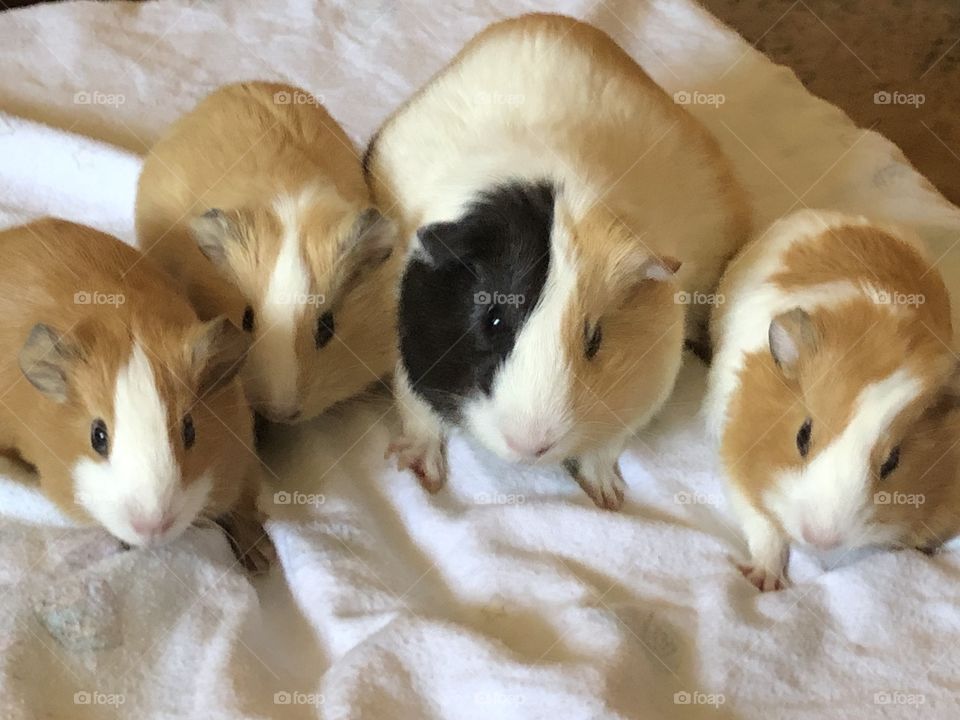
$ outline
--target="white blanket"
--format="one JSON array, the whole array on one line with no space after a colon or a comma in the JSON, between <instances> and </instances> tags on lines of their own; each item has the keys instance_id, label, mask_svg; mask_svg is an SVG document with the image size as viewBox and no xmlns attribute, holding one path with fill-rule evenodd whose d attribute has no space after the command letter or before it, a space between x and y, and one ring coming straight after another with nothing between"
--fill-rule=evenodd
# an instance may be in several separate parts
<instances>
[{"instance_id":1,"label":"white blanket","mask_svg":"<svg viewBox=\"0 0 960 720\"><path fill-rule=\"evenodd\" d=\"M457 437L452 440L450 487L433 498L383 461L390 418L386 402L371 401L281 435L269 458L276 486L264 493L281 562L267 578L252 583L239 572L221 535L197 528L162 550L121 552L101 531L71 529L41 497L11 480L0 480L0 718L477 718L630 718L911 717L956 718L960 683L960 559L950 552L929 558L906 550L847 557L833 570L803 552L793 553L791 590L761 595L734 569L743 546L724 509L721 481L698 415L704 368L691 359L666 412L621 459L629 495L622 513L601 512L563 475L505 466ZM218 84L241 79L280 78L317 93L360 144L392 109L490 20L536 8L568 11L606 29L717 134L753 195L760 224L794 207L835 207L914 225L932 245L949 280L958 281L960 213L917 175L894 146L877 134L856 128L839 110L809 95L788 69L776 67L688 0L560 0L552 4L530 0L353 0L284 2L171 0L151 3L83 2L43 5L0 16L0 226L50 213L97 226L132 242L132 207L140 154L167 124Z\"/></svg>"}]
</instances>

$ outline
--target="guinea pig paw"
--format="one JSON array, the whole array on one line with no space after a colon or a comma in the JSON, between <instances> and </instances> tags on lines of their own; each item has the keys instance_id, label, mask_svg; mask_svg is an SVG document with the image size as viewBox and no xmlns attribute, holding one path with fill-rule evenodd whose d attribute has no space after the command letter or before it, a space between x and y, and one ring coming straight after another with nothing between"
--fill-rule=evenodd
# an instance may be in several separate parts
<instances>
[{"instance_id":1,"label":"guinea pig paw","mask_svg":"<svg viewBox=\"0 0 960 720\"><path fill-rule=\"evenodd\" d=\"M277 561L277 555L275 547L269 537L265 536L238 558L241 564L250 575L255 576L263 575L267 573L272 565Z\"/></svg>"},{"instance_id":2,"label":"guinea pig paw","mask_svg":"<svg viewBox=\"0 0 960 720\"><path fill-rule=\"evenodd\" d=\"M619 510L623 505L626 487L624 481L617 468L613 467L608 473L602 473L598 478L588 479L581 475L577 476L578 483L598 508L614 511Z\"/></svg>"},{"instance_id":3,"label":"guinea pig paw","mask_svg":"<svg viewBox=\"0 0 960 720\"><path fill-rule=\"evenodd\" d=\"M786 579L781 573L760 567L747 564L738 564L737 566L742 575L761 592L777 591L785 589L787 585Z\"/></svg>"},{"instance_id":4,"label":"guinea pig paw","mask_svg":"<svg viewBox=\"0 0 960 720\"><path fill-rule=\"evenodd\" d=\"M402 471L408 470L415 475L423 488L432 494L438 492L446 483L446 464L442 444L433 442L422 442L418 443L405 439L401 439L389 445L386 456L397 455L397 470Z\"/></svg>"}]
</instances>

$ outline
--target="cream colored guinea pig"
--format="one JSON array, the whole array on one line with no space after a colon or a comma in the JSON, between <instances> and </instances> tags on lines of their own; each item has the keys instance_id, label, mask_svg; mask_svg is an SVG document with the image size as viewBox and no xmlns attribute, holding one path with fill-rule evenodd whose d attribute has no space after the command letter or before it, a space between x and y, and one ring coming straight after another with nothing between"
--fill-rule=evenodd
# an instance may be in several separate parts
<instances>
[{"instance_id":1,"label":"cream colored guinea pig","mask_svg":"<svg viewBox=\"0 0 960 720\"><path fill-rule=\"evenodd\" d=\"M395 365L395 285L400 256L389 262L395 236L391 223L371 206L357 153L347 135L315 98L299 88L275 83L250 82L221 87L179 120L149 152L140 179L135 210L140 248L181 281L202 320L225 314L252 336L250 352L241 374L249 400L257 412L278 423L306 420L390 373Z\"/></svg>"},{"instance_id":2,"label":"cream colored guinea pig","mask_svg":"<svg viewBox=\"0 0 960 720\"><path fill-rule=\"evenodd\" d=\"M772 590L784 586L789 543L801 543L823 550L874 545L905 545L931 549L952 536L958 529L957 463L946 456L959 436L946 429L946 416L954 417L957 363L950 349L952 338L949 299L942 280L913 237L863 218L806 210L777 221L732 261L718 291L723 298L712 324L715 350L704 411L711 434L719 440L722 464L729 480L731 500L746 537L750 561L741 570L760 590ZM944 458L937 472L929 472L939 456Z\"/></svg>"},{"instance_id":3,"label":"cream colored guinea pig","mask_svg":"<svg viewBox=\"0 0 960 720\"><path fill-rule=\"evenodd\" d=\"M0 233L0 317L0 388L0 445L36 469L42 491L68 514L81 521L95 521L119 539L133 546L152 546L174 539L201 517L217 519L223 526L246 566L260 570L272 550L255 510L261 470L253 448L252 417L236 375L250 339L224 317L202 323L168 277L137 251L109 235L61 220L45 219Z\"/></svg>"},{"instance_id":4,"label":"cream colored guinea pig","mask_svg":"<svg viewBox=\"0 0 960 720\"><path fill-rule=\"evenodd\" d=\"M747 238L749 222L746 200L714 138L602 31L561 15L529 15L494 24L469 42L451 63L384 123L368 149L364 164L377 202L395 218L410 249L401 284L398 315L400 357L395 382L403 432L394 445L401 467L410 467L429 491L445 483L444 435L451 426L460 426L500 457L519 462L562 464L599 507L617 509L623 501L624 484L616 463L626 441L658 412L671 392L680 364L684 339L702 340L709 297L727 260Z\"/></svg>"}]
</instances>

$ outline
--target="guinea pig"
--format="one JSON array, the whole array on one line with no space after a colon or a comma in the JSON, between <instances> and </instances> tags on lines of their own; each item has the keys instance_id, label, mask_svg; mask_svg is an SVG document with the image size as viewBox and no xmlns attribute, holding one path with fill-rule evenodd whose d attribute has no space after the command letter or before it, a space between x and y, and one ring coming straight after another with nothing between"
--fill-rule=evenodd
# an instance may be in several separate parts
<instances>
[{"instance_id":1,"label":"guinea pig","mask_svg":"<svg viewBox=\"0 0 960 720\"><path fill-rule=\"evenodd\" d=\"M714 138L683 108L675 104L611 38L587 24L557 15L529 15L493 24L468 43L457 57L383 124L368 148L364 166L376 201L392 215L408 245L398 307L399 360L394 384L403 429L393 444L400 468L411 468L428 490L437 491L447 479L443 437L450 427L461 427L498 456L516 462L562 464L599 507L617 510L623 502L624 483L616 463L628 438L656 414L671 392L680 365L683 343L701 336L708 299L726 261L748 237L749 213L745 198Z\"/></svg>"},{"instance_id":2,"label":"guinea pig","mask_svg":"<svg viewBox=\"0 0 960 720\"><path fill-rule=\"evenodd\" d=\"M4 391L0 407L0 445L35 469L43 493L77 521L98 523L129 546L151 547L174 539L201 517L221 520L241 560L250 568L261 569L271 550L255 509L261 470L253 448L252 416L236 375L250 339L224 317L202 323L168 276L140 253L111 236L66 221L47 218L0 233L0 252L6 260L0 267L0 382Z\"/></svg>"},{"instance_id":3,"label":"guinea pig","mask_svg":"<svg viewBox=\"0 0 960 720\"><path fill-rule=\"evenodd\" d=\"M392 253L395 234L391 223L371 205L358 154L346 133L312 95L294 86L250 81L219 88L173 125L147 156L139 182L136 205L136 226L141 249L179 280L202 320L225 315L251 335L252 341L241 375L247 396L255 411L271 421L289 423L305 420L354 395L392 371L396 361L394 289L402 257Z\"/></svg>"},{"instance_id":4,"label":"guinea pig","mask_svg":"<svg viewBox=\"0 0 960 720\"><path fill-rule=\"evenodd\" d=\"M958 487L944 470L928 473L937 453L944 456L956 441L939 428L953 403L958 369L953 351L949 299L943 281L925 256L919 240L906 232L840 213L804 210L777 221L733 259L718 290L723 300L710 325L715 349L704 410L709 433L718 441L721 463L729 482L731 504L746 537L750 561L740 569L762 591L785 586L789 543L800 543L818 550L849 549L875 545L911 545L928 549L956 532Z\"/></svg>"}]
</instances>

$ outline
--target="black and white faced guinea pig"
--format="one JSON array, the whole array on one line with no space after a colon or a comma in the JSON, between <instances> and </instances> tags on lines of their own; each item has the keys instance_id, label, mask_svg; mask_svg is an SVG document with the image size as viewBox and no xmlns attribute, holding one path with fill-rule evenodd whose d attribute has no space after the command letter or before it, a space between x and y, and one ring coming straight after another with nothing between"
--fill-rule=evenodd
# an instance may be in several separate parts
<instances>
[{"instance_id":1,"label":"black and white faced guinea pig","mask_svg":"<svg viewBox=\"0 0 960 720\"><path fill-rule=\"evenodd\" d=\"M4 321L0 328L0 387L0 447L13 451L36 470L42 491L68 514L81 521L97 523L131 546L153 546L174 539L201 517L220 520L247 567L258 568L270 549L255 507L261 471L253 449L252 416L236 375L250 339L224 317L202 323L165 273L131 247L101 232L61 220L45 219L0 233L0 251L5 259L0 270L0 307Z\"/></svg>"},{"instance_id":2,"label":"black and white faced guinea pig","mask_svg":"<svg viewBox=\"0 0 960 720\"><path fill-rule=\"evenodd\" d=\"M349 137L316 99L300 88L273 83L249 82L222 87L177 121L147 156L138 187L136 218L140 248L181 282L202 320L225 314L252 336L251 347L241 375L249 401L257 412L272 421L291 423L309 419L391 373L395 365L395 287L403 254L392 253L395 236L392 224L371 206L358 155Z\"/></svg>"},{"instance_id":3,"label":"black and white faced guinea pig","mask_svg":"<svg viewBox=\"0 0 960 720\"><path fill-rule=\"evenodd\" d=\"M394 382L403 430L395 445L401 466L412 468L426 488L436 490L445 482L444 431L449 425L463 428L497 455L513 461L563 464L599 507L617 509L623 501L624 485L616 463L626 440L653 417L667 399L679 369L684 338L698 335L709 296L726 260L748 236L748 213L744 198L712 136L658 87L609 37L593 27L562 16L530 15L495 24L473 39L449 65L385 123L369 146L364 165L377 202L391 213L411 245L401 283L398 316L400 360Z\"/></svg>"},{"instance_id":4,"label":"black and white faced guinea pig","mask_svg":"<svg viewBox=\"0 0 960 720\"><path fill-rule=\"evenodd\" d=\"M798 543L823 551L875 545L903 545L930 550L956 534L958 524L956 379L949 300L942 278L926 258L918 240L902 230L877 225L864 218L806 210L781 219L749 245L731 262L718 291L725 298L712 323L715 349L704 410L709 429L719 443L722 465L729 482L731 504L746 536L750 561L741 570L760 590L783 587L790 543Z\"/></svg>"}]
</instances>

